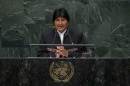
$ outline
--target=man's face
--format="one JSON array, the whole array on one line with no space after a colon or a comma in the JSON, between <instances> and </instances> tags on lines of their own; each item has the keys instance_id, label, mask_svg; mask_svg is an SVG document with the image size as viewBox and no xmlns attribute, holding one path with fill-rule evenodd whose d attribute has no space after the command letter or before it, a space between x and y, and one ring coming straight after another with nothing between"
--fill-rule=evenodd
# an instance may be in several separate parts
<instances>
[{"instance_id":1,"label":"man's face","mask_svg":"<svg viewBox=\"0 0 130 86\"><path fill-rule=\"evenodd\" d=\"M67 29L69 23L66 18L62 17L57 17L54 22L55 27L57 31L62 32L66 29Z\"/></svg>"}]
</instances>

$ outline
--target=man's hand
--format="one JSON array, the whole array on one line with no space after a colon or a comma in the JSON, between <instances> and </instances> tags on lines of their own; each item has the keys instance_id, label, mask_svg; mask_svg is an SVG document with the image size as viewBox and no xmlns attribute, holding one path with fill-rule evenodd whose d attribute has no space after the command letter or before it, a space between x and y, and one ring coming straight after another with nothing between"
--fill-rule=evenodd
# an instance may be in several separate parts
<instances>
[{"instance_id":1,"label":"man's hand","mask_svg":"<svg viewBox=\"0 0 130 86\"><path fill-rule=\"evenodd\" d=\"M68 57L68 50L65 49L64 46L57 46L57 48L55 54L57 58L64 58Z\"/></svg>"}]
</instances>

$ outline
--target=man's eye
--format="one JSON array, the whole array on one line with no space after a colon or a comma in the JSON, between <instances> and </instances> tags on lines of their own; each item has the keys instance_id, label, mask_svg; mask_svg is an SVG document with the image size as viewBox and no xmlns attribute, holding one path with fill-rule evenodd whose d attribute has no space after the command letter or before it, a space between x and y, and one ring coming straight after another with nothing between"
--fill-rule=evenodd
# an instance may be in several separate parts
<instances>
[{"instance_id":1,"label":"man's eye","mask_svg":"<svg viewBox=\"0 0 130 86\"><path fill-rule=\"evenodd\" d=\"M65 19L60 20L63 21L65 21Z\"/></svg>"},{"instance_id":2,"label":"man's eye","mask_svg":"<svg viewBox=\"0 0 130 86\"><path fill-rule=\"evenodd\" d=\"M56 21L59 21L59 19L56 19Z\"/></svg>"}]
</instances>

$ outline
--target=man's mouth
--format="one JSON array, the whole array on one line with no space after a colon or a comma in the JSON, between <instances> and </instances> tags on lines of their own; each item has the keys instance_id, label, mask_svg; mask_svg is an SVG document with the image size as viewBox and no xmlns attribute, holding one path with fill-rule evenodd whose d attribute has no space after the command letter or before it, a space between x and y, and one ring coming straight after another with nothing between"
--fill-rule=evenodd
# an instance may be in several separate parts
<instances>
[{"instance_id":1,"label":"man's mouth","mask_svg":"<svg viewBox=\"0 0 130 86\"><path fill-rule=\"evenodd\" d=\"M62 28L64 26L59 26L57 27Z\"/></svg>"},{"instance_id":2,"label":"man's mouth","mask_svg":"<svg viewBox=\"0 0 130 86\"><path fill-rule=\"evenodd\" d=\"M63 27L58 27L58 29L63 29Z\"/></svg>"}]
</instances>

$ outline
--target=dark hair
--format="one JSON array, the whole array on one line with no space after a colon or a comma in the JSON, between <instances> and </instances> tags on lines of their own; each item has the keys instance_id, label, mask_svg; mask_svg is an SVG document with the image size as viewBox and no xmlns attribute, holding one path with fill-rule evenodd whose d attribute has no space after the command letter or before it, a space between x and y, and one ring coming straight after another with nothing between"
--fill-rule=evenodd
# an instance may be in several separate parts
<instances>
[{"instance_id":1,"label":"dark hair","mask_svg":"<svg viewBox=\"0 0 130 86\"><path fill-rule=\"evenodd\" d=\"M65 17L63 18L67 19L68 23L70 20L69 15L66 9L64 8L58 8L60 9L55 9L54 13L53 14L53 23L57 17Z\"/></svg>"}]
</instances>

